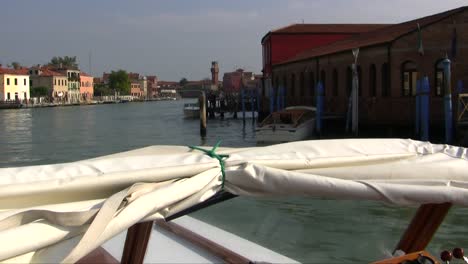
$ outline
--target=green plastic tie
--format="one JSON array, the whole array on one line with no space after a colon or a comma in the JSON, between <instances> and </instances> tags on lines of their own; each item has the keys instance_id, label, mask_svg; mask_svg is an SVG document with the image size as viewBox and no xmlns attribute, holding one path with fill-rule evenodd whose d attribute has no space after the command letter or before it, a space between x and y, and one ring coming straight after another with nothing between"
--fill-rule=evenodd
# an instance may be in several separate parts
<instances>
[{"instance_id":1,"label":"green plastic tie","mask_svg":"<svg viewBox=\"0 0 468 264\"><path fill-rule=\"evenodd\" d=\"M222 182L221 189L224 189L225 179L225 164L224 159L229 157L229 155L219 154L216 153L216 149L218 148L221 143L221 141L218 141L212 148L211 150L204 149L196 146L189 146L190 149L195 149L203 152L209 156L209 157L214 158L218 160L221 168L222 178Z\"/></svg>"}]
</instances>

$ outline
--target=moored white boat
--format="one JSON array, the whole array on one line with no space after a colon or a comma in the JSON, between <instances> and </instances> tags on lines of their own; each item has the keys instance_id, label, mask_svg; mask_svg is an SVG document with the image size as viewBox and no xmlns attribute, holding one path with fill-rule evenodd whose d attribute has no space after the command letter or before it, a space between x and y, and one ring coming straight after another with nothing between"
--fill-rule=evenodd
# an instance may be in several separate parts
<instances>
[{"instance_id":1,"label":"moored white boat","mask_svg":"<svg viewBox=\"0 0 468 264\"><path fill-rule=\"evenodd\" d=\"M188 103L184 104L184 110L183 108L184 114L184 116L187 118L199 118L200 113L199 115L200 108L198 104L199 103Z\"/></svg>"},{"instance_id":2,"label":"moored white boat","mask_svg":"<svg viewBox=\"0 0 468 264\"><path fill-rule=\"evenodd\" d=\"M255 134L257 142L286 142L303 140L312 136L315 128L315 113L316 109L314 107L302 106L292 106L276 112L274 112L267 117L265 119L255 130Z\"/></svg>"}]
</instances>

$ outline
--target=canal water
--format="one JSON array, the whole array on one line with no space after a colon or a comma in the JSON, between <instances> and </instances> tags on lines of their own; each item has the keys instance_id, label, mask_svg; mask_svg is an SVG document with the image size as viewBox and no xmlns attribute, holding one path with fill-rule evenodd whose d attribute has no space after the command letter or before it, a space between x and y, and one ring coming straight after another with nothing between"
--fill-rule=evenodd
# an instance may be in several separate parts
<instances>
[{"instance_id":1,"label":"canal water","mask_svg":"<svg viewBox=\"0 0 468 264\"><path fill-rule=\"evenodd\" d=\"M187 100L101 105L11 110L0 110L0 167L6 167L69 162L154 145L212 145L222 139L222 146L234 147L255 146L254 124L249 119L244 125L241 119L209 120L206 139L199 138L199 120L183 119L183 104L194 100ZM314 199L289 199L285 200L236 198L231 200L194 213L194 217L236 234L299 261L307 263L366 263L380 258L390 253L395 246L417 208L399 208L379 203ZM441 250L468 245L466 222L468 210L454 207L428 248L434 255L438 255Z\"/></svg>"}]
</instances>

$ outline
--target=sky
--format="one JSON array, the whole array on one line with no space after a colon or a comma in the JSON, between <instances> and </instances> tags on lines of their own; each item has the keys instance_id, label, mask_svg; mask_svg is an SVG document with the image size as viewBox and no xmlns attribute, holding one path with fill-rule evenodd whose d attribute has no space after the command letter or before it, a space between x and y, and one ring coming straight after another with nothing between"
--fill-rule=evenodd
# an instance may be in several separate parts
<instances>
[{"instance_id":1,"label":"sky","mask_svg":"<svg viewBox=\"0 0 468 264\"><path fill-rule=\"evenodd\" d=\"M0 7L0 63L6 65L15 61L27 66L47 63L54 56L77 56L81 70L100 77L105 72L121 69L146 75L157 75L160 80L177 81L184 77L190 80L199 80L210 76L211 61L219 61L221 80L223 73L233 71L238 68L261 73L261 39L268 31L294 23L397 23L441 12L468 4L467 0L265 0L126 0L2 0Z\"/></svg>"}]
</instances>

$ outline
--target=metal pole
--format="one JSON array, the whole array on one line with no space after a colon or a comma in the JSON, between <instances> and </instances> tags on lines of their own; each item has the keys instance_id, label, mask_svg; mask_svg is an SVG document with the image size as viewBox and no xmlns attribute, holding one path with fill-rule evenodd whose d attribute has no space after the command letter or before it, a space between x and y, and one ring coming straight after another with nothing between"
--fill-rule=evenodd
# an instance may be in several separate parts
<instances>
[{"instance_id":1,"label":"metal pole","mask_svg":"<svg viewBox=\"0 0 468 264\"><path fill-rule=\"evenodd\" d=\"M323 99L324 89L322 84L321 81L319 81L316 87L316 132L318 136L320 136L322 131L322 123L323 105Z\"/></svg>"},{"instance_id":2,"label":"metal pole","mask_svg":"<svg viewBox=\"0 0 468 264\"><path fill-rule=\"evenodd\" d=\"M447 58L446 57L443 61L444 71L444 102L445 130L445 139L446 143L450 143L452 142L453 134L453 114L451 94L451 69L450 71L451 61Z\"/></svg>"},{"instance_id":3,"label":"metal pole","mask_svg":"<svg viewBox=\"0 0 468 264\"><path fill-rule=\"evenodd\" d=\"M426 141L430 140L429 139L429 120L430 122L429 113L429 101L430 89L429 80L427 76L426 75L423 79L421 87L421 96L420 100L421 108L421 127L420 125L421 133L421 140Z\"/></svg>"},{"instance_id":4,"label":"metal pole","mask_svg":"<svg viewBox=\"0 0 468 264\"><path fill-rule=\"evenodd\" d=\"M207 118L206 113L206 99L204 91L203 93L202 91L199 97L199 106L200 124L200 135L201 137L205 137L206 135L207 124L206 119Z\"/></svg>"}]
</instances>

